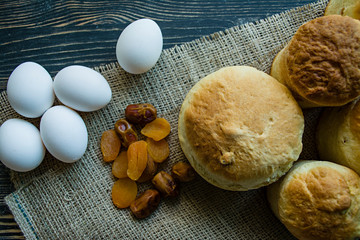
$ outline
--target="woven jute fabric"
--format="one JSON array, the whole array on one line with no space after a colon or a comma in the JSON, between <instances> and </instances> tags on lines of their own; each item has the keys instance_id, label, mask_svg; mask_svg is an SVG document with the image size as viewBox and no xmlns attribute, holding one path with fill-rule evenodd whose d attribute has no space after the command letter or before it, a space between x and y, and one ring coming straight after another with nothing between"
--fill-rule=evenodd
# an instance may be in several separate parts
<instances>
[{"instance_id":1,"label":"woven jute fabric","mask_svg":"<svg viewBox=\"0 0 360 240\"><path fill-rule=\"evenodd\" d=\"M171 132L167 139L170 145L170 157L158 168L169 172L172 165L179 161L187 161L180 147L177 134L178 114L184 98L193 85L203 77L225 66L242 65L250 65L268 73L274 57L291 38L300 25L312 19L323 15L328 0L321 0L314 3L279 14L257 22L234 27L179 46L164 50L156 66L144 75L132 75L125 72L115 63L96 68L109 82L113 95L111 102L104 108L98 111L89 113L81 113L88 129L89 143L85 154L78 162L71 164L62 163L46 153L44 162L36 169L27 173L11 172L11 178L16 190L5 198L6 202L27 239L214 239L293 239L293 237L272 213L266 199L266 188L241 192L226 191L215 187L198 177L194 181L181 185L180 197L173 199L163 199L155 212L144 220L136 220L128 209L119 209L114 206L111 199L111 189L116 180L111 174L111 164L103 161L100 149L100 139L103 131L113 128L115 121L124 117L124 110L128 104L144 102L152 103L158 109L158 115L168 120L171 125ZM301 155L301 159L317 159L314 141L314 132L319 109L304 110L306 121L304 137L304 149ZM1 92L0 124L10 118L22 118L10 108L5 92ZM139 184L139 193L152 186L149 184ZM29 120L38 127L39 119Z\"/></svg>"}]
</instances>

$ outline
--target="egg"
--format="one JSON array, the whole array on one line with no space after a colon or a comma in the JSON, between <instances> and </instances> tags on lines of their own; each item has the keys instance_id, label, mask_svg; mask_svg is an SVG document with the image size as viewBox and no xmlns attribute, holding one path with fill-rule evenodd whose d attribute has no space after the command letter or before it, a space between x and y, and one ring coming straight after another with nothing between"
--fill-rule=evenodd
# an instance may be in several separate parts
<instances>
[{"instance_id":1,"label":"egg","mask_svg":"<svg viewBox=\"0 0 360 240\"><path fill-rule=\"evenodd\" d=\"M3 164L7 167L13 170L20 172L24 172L32 170L36 168L43 161L46 151L41 139L39 130L32 124L22 119L13 118L7 120L1 125L0 130L0 159Z\"/></svg>"},{"instance_id":2,"label":"egg","mask_svg":"<svg viewBox=\"0 0 360 240\"><path fill-rule=\"evenodd\" d=\"M84 154L86 150L88 142L88 134L86 126L80 115L75 111L63 105L58 105L52 107L45 112L41 118L40 123L40 134L46 148L52 156L61 161L68 163L72 163L80 159Z\"/></svg>"},{"instance_id":3,"label":"egg","mask_svg":"<svg viewBox=\"0 0 360 240\"><path fill-rule=\"evenodd\" d=\"M128 72L134 74L140 74L145 72L151 69L155 65L159 58L161 54L163 46L163 39L161 30L157 23L152 20L148 19L139 19L130 24L123 30L118 39L116 47L116 55L118 62L123 69Z\"/></svg>"},{"instance_id":4,"label":"egg","mask_svg":"<svg viewBox=\"0 0 360 240\"><path fill-rule=\"evenodd\" d=\"M7 94L10 105L16 112L25 117L32 118L40 117L45 111L53 105L55 97L53 90L53 82L51 77L47 70L40 65L34 62L24 62L15 68L8 79L7 86Z\"/></svg>"},{"instance_id":5,"label":"egg","mask_svg":"<svg viewBox=\"0 0 360 240\"><path fill-rule=\"evenodd\" d=\"M65 105L73 109L84 112L89 112L98 110L104 107L110 102L112 95L111 89L106 79L98 72L88 67L77 65L73 65L64 68L59 71L54 78L54 91L57 98Z\"/></svg>"}]
</instances>

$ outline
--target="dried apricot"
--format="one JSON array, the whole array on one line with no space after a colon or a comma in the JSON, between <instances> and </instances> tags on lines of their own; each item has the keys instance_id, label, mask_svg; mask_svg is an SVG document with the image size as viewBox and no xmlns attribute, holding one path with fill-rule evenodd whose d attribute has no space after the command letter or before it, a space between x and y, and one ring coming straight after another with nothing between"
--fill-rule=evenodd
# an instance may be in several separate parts
<instances>
[{"instance_id":1,"label":"dried apricot","mask_svg":"<svg viewBox=\"0 0 360 240\"><path fill-rule=\"evenodd\" d=\"M118 155L121 147L121 143L120 139L115 131L116 130L111 129L111 130L104 131L101 137L100 146L104 161L106 162L110 162L114 160Z\"/></svg>"},{"instance_id":2,"label":"dried apricot","mask_svg":"<svg viewBox=\"0 0 360 240\"><path fill-rule=\"evenodd\" d=\"M150 155L149 153L148 156L148 160L147 165L141 176L137 181L138 182L142 183L151 180L156 173L157 171L157 163L155 162L154 161Z\"/></svg>"},{"instance_id":3,"label":"dried apricot","mask_svg":"<svg viewBox=\"0 0 360 240\"><path fill-rule=\"evenodd\" d=\"M115 177L119 178L123 178L128 177L127 174L128 162L127 155L127 151L122 151L114 161L112 165L112 173Z\"/></svg>"},{"instance_id":4,"label":"dried apricot","mask_svg":"<svg viewBox=\"0 0 360 240\"><path fill-rule=\"evenodd\" d=\"M155 140L155 141L159 141L164 138L169 134L171 129L170 126L169 122L166 119L162 118L156 118L156 119L149 123L144 126L141 131L142 134Z\"/></svg>"},{"instance_id":5,"label":"dried apricot","mask_svg":"<svg viewBox=\"0 0 360 240\"><path fill-rule=\"evenodd\" d=\"M128 178L121 178L123 179L118 179L114 184L112 188L112 200L114 205L119 208L125 208L129 207L132 202L136 199L138 189L137 186L136 182Z\"/></svg>"},{"instance_id":6,"label":"dried apricot","mask_svg":"<svg viewBox=\"0 0 360 240\"><path fill-rule=\"evenodd\" d=\"M147 144L147 149L149 154L155 162L160 163L164 161L169 155L170 149L169 151L169 146L168 142L164 139L160 140L161 141L156 141L151 138L147 138L146 141L148 145Z\"/></svg>"},{"instance_id":7,"label":"dried apricot","mask_svg":"<svg viewBox=\"0 0 360 240\"><path fill-rule=\"evenodd\" d=\"M147 148L147 144L145 141L141 140L135 142L131 144L130 145L127 152L128 161L128 165L127 174L129 178L135 181L139 179L145 169L147 165L148 157Z\"/></svg>"}]
</instances>

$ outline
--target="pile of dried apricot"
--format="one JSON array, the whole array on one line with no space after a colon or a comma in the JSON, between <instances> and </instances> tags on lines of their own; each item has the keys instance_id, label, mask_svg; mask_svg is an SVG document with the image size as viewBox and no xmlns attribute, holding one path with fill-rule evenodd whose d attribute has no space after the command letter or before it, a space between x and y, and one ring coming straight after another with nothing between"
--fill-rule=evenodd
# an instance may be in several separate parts
<instances>
[{"instance_id":1,"label":"pile of dried apricot","mask_svg":"<svg viewBox=\"0 0 360 240\"><path fill-rule=\"evenodd\" d=\"M190 165L184 162L179 162L172 167L172 174L169 174L164 171L158 171L158 164L163 162L169 157L170 149L166 138L169 134L171 130L169 122L166 119L157 117L157 110L153 105L145 103L146 104L132 104L127 106L125 110L125 118L120 119L114 124L114 128L106 131L102 133L100 144L101 151L105 162L112 162L112 173L117 179L113 186L111 195L114 205L119 208L130 208L135 217L140 218L144 218L148 216L156 209L160 202L161 197L176 197L179 193L178 182L184 182L192 180L195 176L195 171ZM143 183L150 181L153 185L155 189L149 189L138 196L138 183ZM141 126L141 133L146 140L141 140L133 125L134 124Z\"/></svg>"}]
</instances>

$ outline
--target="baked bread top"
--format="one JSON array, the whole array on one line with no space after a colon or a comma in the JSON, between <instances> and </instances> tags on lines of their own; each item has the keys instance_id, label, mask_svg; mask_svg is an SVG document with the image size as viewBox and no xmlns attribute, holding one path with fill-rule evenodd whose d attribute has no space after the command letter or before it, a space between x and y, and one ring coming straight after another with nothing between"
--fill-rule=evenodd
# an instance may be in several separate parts
<instances>
[{"instance_id":1,"label":"baked bread top","mask_svg":"<svg viewBox=\"0 0 360 240\"><path fill-rule=\"evenodd\" d=\"M344 105L360 95L360 21L347 17L335 15L331 15L315 19L301 26L293 37L289 44L287 61L287 65L289 73L288 85L303 97L319 105L328 106Z\"/></svg>"},{"instance_id":2,"label":"baked bread top","mask_svg":"<svg viewBox=\"0 0 360 240\"><path fill-rule=\"evenodd\" d=\"M278 53L273 62L271 70L271 75L290 89L299 103L303 107L332 106L342 106L360 96L360 21L345 16L333 15L316 18L306 23L301 26L287 45Z\"/></svg>"},{"instance_id":3,"label":"baked bread top","mask_svg":"<svg viewBox=\"0 0 360 240\"><path fill-rule=\"evenodd\" d=\"M348 168L341 165L325 161L298 161L294 166L281 180L268 187L268 197L271 207L275 214L294 236L300 239L312 239L316 240L327 239L355 239L355 237L360 237L360 177L355 172Z\"/></svg>"},{"instance_id":4,"label":"baked bread top","mask_svg":"<svg viewBox=\"0 0 360 240\"><path fill-rule=\"evenodd\" d=\"M184 153L195 170L206 180L214 185L227 190L241 191L258 188L275 181L289 170L293 162L297 160L302 149L302 138L304 123L302 111L288 89L269 75L251 67L243 66L233 66L221 69L207 76L201 80L190 90L183 103L180 111L178 131L180 143Z\"/></svg>"}]
</instances>

